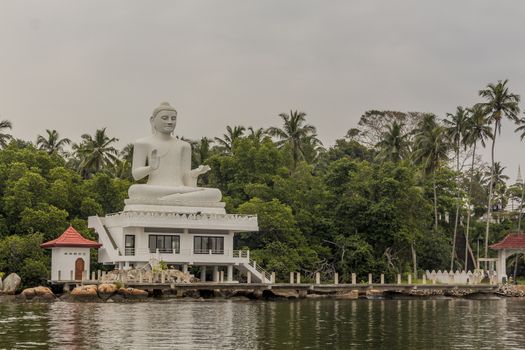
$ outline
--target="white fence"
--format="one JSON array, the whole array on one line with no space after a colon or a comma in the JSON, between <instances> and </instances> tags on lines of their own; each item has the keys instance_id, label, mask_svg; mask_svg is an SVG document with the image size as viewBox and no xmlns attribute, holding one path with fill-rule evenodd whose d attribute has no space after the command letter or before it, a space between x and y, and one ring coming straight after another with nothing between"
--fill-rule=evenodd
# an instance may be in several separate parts
<instances>
[{"instance_id":1,"label":"white fence","mask_svg":"<svg viewBox=\"0 0 525 350\"><path fill-rule=\"evenodd\" d=\"M492 271L475 270L474 272L468 271L460 271L456 270L455 272L450 271L432 270L431 272L427 270L425 273L426 278L431 281L436 283L449 284L479 284L485 277L489 278L490 283L495 283L497 280L497 276L496 272Z\"/></svg>"}]
</instances>

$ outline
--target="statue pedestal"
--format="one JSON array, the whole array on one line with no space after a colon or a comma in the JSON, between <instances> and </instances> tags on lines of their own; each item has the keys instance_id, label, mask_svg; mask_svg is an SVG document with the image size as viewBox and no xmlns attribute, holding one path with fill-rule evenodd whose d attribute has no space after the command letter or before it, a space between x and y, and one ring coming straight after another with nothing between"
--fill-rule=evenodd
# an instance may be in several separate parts
<instances>
[{"instance_id":1,"label":"statue pedestal","mask_svg":"<svg viewBox=\"0 0 525 350\"><path fill-rule=\"evenodd\" d=\"M216 214L226 214L224 202L191 202L173 201L151 200L142 199L138 200L132 199L125 199L125 206L123 212L143 212L148 211L153 212L176 213L191 213L195 214L199 213Z\"/></svg>"}]
</instances>

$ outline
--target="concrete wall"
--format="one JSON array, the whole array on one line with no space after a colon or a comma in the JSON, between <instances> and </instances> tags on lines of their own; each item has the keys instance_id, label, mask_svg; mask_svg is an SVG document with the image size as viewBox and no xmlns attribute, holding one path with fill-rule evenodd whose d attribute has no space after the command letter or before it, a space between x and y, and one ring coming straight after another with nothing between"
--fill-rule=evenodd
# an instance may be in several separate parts
<instances>
[{"instance_id":1,"label":"concrete wall","mask_svg":"<svg viewBox=\"0 0 525 350\"><path fill-rule=\"evenodd\" d=\"M71 280L71 271L73 271L73 278L74 280L75 267L75 263L78 258L82 258L84 261L84 271L86 271L86 277L89 278L90 272L90 248L63 247L52 248L51 279L54 280L59 280L59 271L61 271L60 280Z\"/></svg>"}]
</instances>

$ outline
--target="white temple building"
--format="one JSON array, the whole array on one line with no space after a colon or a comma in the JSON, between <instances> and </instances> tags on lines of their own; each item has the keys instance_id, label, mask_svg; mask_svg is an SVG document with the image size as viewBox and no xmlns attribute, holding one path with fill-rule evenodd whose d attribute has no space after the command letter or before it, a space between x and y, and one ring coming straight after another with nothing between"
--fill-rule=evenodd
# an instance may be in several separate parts
<instances>
[{"instance_id":1,"label":"white temple building","mask_svg":"<svg viewBox=\"0 0 525 350\"><path fill-rule=\"evenodd\" d=\"M225 270L225 282L234 282L234 269L247 274L255 282L270 283L271 276L250 259L249 250L233 250L234 235L238 233L258 231L257 217L252 215L226 214L225 203L220 201L222 196L218 189L197 187L197 177L211 169L206 165L191 170L191 145L171 135L177 122L177 112L165 102L155 109L150 119L153 134L134 143L132 174L136 180L148 177L147 183L131 185L123 211L102 217L96 216L89 217L88 224L98 235L98 240L102 245L98 252L98 261L105 264L113 264L120 268L138 268L163 262L169 265L177 265L186 273L190 266L198 266L201 281L206 280L206 273L210 271L213 281L219 281L219 270Z\"/></svg>"}]
</instances>

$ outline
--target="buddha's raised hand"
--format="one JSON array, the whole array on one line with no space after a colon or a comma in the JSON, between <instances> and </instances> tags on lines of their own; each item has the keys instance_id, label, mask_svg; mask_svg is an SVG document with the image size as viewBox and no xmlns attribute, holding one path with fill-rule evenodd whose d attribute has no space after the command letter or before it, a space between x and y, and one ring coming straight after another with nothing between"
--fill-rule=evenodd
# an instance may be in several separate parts
<instances>
[{"instance_id":1,"label":"buddha's raised hand","mask_svg":"<svg viewBox=\"0 0 525 350\"><path fill-rule=\"evenodd\" d=\"M159 169L158 168L160 164L160 156L158 156L158 152L157 149L153 149L150 154L149 160L148 160L150 168L153 170Z\"/></svg>"},{"instance_id":2,"label":"buddha's raised hand","mask_svg":"<svg viewBox=\"0 0 525 350\"><path fill-rule=\"evenodd\" d=\"M203 174L207 173L210 169L211 170L210 166L206 165L201 165L198 167L190 171L192 177L196 177Z\"/></svg>"}]
</instances>

